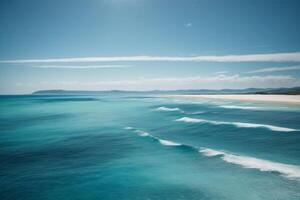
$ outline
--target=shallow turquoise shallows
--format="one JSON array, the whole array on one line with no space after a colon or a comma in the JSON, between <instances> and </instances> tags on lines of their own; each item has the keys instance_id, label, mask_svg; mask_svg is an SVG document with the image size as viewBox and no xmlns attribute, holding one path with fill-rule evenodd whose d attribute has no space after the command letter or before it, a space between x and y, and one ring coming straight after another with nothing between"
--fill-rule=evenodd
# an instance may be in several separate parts
<instances>
[{"instance_id":1,"label":"shallow turquoise shallows","mask_svg":"<svg viewBox=\"0 0 300 200\"><path fill-rule=\"evenodd\" d=\"M179 199L196 200L226 199L231 200L279 200L300 200L300 106L278 105L255 103L246 103L230 101L194 101L183 99L171 99L152 96L116 94L103 96L0 96L0 200L63 200L67 199L128 200L175 200Z\"/></svg>"}]
</instances>

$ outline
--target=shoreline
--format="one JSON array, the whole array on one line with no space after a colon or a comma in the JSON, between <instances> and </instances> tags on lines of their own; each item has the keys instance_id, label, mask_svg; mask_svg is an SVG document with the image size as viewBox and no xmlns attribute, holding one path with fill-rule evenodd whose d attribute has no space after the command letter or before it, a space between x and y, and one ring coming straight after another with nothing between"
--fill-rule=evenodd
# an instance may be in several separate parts
<instances>
[{"instance_id":1,"label":"shoreline","mask_svg":"<svg viewBox=\"0 0 300 200\"><path fill-rule=\"evenodd\" d=\"M262 94L223 94L217 95L219 94L205 95L186 95L182 94L184 95L163 95L163 97L172 98L176 98L197 99L203 99L224 100L244 101L249 102L255 102L268 103L266 102L275 103L283 103L287 104L298 105L300 106L300 95L282 95Z\"/></svg>"}]
</instances>

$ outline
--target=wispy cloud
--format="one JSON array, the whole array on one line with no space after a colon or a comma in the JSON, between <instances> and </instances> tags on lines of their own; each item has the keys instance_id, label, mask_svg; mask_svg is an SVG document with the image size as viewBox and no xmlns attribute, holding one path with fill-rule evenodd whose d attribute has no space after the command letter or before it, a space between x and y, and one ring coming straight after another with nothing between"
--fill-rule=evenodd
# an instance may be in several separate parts
<instances>
[{"instance_id":1,"label":"wispy cloud","mask_svg":"<svg viewBox=\"0 0 300 200\"><path fill-rule=\"evenodd\" d=\"M265 68L252 71L248 72L249 73L258 73L273 72L287 71L300 70L300 65L295 65L297 66L280 67Z\"/></svg>"},{"instance_id":2,"label":"wispy cloud","mask_svg":"<svg viewBox=\"0 0 300 200\"><path fill-rule=\"evenodd\" d=\"M38 68L42 68L65 69L98 69L115 68L126 68L133 67L130 65L76 65L78 66L74 65L34 65L30 67Z\"/></svg>"},{"instance_id":3,"label":"wispy cloud","mask_svg":"<svg viewBox=\"0 0 300 200\"><path fill-rule=\"evenodd\" d=\"M0 63L13 64L39 63L74 63L83 62L81 63L88 62L119 62L123 61L130 62L136 62L157 61L180 62L300 62L300 52L295 52L293 53L283 53L261 54L257 54L235 55L221 55L199 56L140 56L129 56L107 57L87 57L65 58L41 59L32 59L10 60L0 60Z\"/></svg>"},{"instance_id":4,"label":"wispy cloud","mask_svg":"<svg viewBox=\"0 0 300 200\"><path fill-rule=\"evenodd\" d=\"M226 74L230 72L227 71L218 71L213 74L221 75L219 74Z\"/></svg>"},{"instance_id":5,"label":"wispy cloud","mask_svg":"<svg viewBox=\"0 0 300 200\"><path fill-rule=\"evenodd\" d=\"M291 76L255 76L225 75L217 75L215 76L200 76L184 77L162 78L141 78L129 80L122 80L100 81L90 81L86 82L80 81L68 81L48 82L44 82L40 84L45 88L60 88L67 89L100 90L118 89L127 90L151 90L158 89L162 90L183 89L218 89L229 88L236 89L240 88L259 87L291 87L299 85L300 83L299 79Z\"/></svg>"}]
</instances>

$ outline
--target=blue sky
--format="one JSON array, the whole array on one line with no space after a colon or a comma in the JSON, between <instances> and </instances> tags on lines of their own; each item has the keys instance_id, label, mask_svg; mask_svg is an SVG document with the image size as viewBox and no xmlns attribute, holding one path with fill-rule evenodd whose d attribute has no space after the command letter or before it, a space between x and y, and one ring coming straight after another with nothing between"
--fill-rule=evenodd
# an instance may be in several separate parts
<instances>
[{"instance_id":1,"label":"blue sky","mask_svg":"<svg viewBox=\"0 0 300 200\"><path fill-rule=\"evenodd\" d=\"M211 89L261 87L291 87L300 85L300 1L294 0L192 0L25 0L0 0L0 94L27 93L43 89L65 89L98 90L120 89L129 90L174 89L194 89L207 88Z\"/></svg>"}]
</instances>

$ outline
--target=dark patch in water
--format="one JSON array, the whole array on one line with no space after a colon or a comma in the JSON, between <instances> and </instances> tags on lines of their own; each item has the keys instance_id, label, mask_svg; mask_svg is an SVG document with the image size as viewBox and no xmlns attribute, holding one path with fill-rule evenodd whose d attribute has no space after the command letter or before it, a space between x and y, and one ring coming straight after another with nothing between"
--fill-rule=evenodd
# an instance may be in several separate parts
<instances>
[{"instance_id":1,"label":"dark patch in water","mask_svg":"<svg viewBox=\"0 0 300 200\"><path fill-rule=\"evenodd\" d=\"M88 136L83 136L75 137L51 144L38 148L31 150L27 150L29 149L13 152L1 152L0 157L1 164L0 168L23 167L27 165L34 165L37 167L47 166L48 168L51 166L71 168L76 168L84 166L93 165L98 165L109 161L115 159L120 158L127 152L134 148L130 143L128 143L121 138L118 138L107 135L90 135Z\"/></svg>"},{"instance_id":2,"label":"dark patch in water","mask_svg":"<svg viewBox=\"0 0 300 200\"><path fill-rule=\"evenodd\" d=\"M35 99L32 101L36 101L44 103L48 103L63 102L83 102L88 101L86 102L95 101L101 101L101 99L95 98L86 97L74 98L68 97L70 98L66 97L68 98L63 97L65 98L47 98Z\"/></svg>"},{"instance_id":3,"label":"dark patch in water","mask_svg":"<svg viewBox=\"0 0 300 200\"><path fill-rule=\"evenodd\" d=\"M46 123L51 121L64 119L69 118L73 116L72 114L63 113L61 114L56 114L28 116L18 116L14 118L0 118L0 122L1 130L3 131L8 130L12 130L17 128L22 127L33 125L41 123Z\"/></svg>"},{"instance_id":4,"label":"dark patch in water","mask_svg":"<svg viewBox=\"0 0 300 200\"><path fill-rule=\"evenodd\" d=\"M80 186L82 177L88 177L96 171L102 172L108 162L125 157L131 151L136 148L121 137L117 137L106 134L104 135L90 135L74 137L50 144L31 149L23 148L12 150L5 150L3 147L0 153L0 180L1 184L0 193L0 199L45 199L47 195L49 191L54 199L60 199L60 195L55 195L59 191L65 194L67 191L66 184L70 187ZM46 196L42 197L40 195L42 194Z\"/></svg>"},{"instance_id":5,"label":"dark patch in water","mask_svg":"<svg viewBox=\"0 0 300 200\"><path fill-rule=\"evenodd\" d=\"M166 184L164 185L156 184L151 185L147 184L139 184L131 187L127 185L119 184L117 180L115 183L105 184L104 187L99 187L99 193L104 194L103 199L109 200L122 199L138 200L142 199L161 200L161 199L168 200L182 199L182 200L186 199L191 200L203 200L218 199L222 199L220 195L211 193L203 188L193 188L186 185L173 183ZM94 197L96 200L97 198L95 195Z\"/></svg>"}]
</instances>

